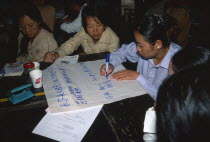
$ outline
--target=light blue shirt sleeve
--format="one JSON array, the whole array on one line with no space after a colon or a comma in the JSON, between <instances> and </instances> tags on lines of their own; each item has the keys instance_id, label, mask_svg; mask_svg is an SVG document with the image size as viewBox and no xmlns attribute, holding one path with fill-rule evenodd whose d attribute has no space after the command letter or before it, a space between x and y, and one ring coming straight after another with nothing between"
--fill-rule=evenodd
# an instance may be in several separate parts
<instances>
[{"instance_id":1,"label":"light blue shirt sleeve","mask_svg":"<svg viewBox=\"0 0 210 142\"><path fill-rule=\"evenodd\" d=\"M81 9L79 14L77 18L73 21L69 23L65 23L61 24L60 29L70 34L71 33L75 33L79 32L82 26L82 21L81 17L82 9Z\"/></svg>"},{"instance_id":2,"label":"light blue shirt sleeve","mask_svg":"<svg viewBox=\"0 0 210 142\"><path fill-rule=\"evenodd\" d=\"M120 47L122 48L120 48L114 52L113 51L110 55L110 63L115 67L116 67L122 63L128 60L131 62L136 63L134 62L138 62L139 55L138 57L137 53L136 44L133 42L129 44L124 44Z\"/></svg>"},{"instance_id":3,"label":"light blue shirt sleeve","mask_svg":"<svg viewBox=\"0 0 210 142\"><path fill-rule=\"evenodd\" d=\"M115 67L128 60L132 62L138 62L137 68L137 72L141 73L140 74L136 79L153 99L156 100L157 94L159 87L164 79L168 76L168 69L169 63L172 57L177 51L181 49L181 47L174 43L172 43L171 42L170 47L167 53L163 59L160 64L156 65L154 64L153 59L146 59L140 56L137 52L136 46L134 42L131 43L127 45L125 44L121 46L121 48L116 51L111 53L110 56L110 63Z\"/></svg>"}]
</instances>

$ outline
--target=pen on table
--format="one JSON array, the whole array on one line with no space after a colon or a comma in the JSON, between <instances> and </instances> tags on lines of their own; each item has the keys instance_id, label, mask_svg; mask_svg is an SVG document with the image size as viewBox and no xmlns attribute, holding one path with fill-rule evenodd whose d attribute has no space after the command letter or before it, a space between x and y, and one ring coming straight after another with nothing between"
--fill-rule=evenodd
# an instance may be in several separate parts
<instances>
[{"instance_id":1,"label":"pen on table","mask_svg":"<svg viewBox=\"0 0 210 142\"><path fill-rule=\"evenodd\" d=\"M108 79L108 75L109 65L109 54L106 54L106 79Z\"/></svg>"}]
</instances>

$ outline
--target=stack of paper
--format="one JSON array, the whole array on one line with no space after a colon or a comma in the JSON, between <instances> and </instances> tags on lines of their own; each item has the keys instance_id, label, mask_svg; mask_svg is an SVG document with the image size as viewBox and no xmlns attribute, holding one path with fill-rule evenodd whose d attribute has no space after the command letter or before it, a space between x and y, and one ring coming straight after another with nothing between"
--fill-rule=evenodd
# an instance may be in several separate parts
<instances>
[{"instance_id":1,"label":"stack of paper","mask_svg":"<svg viewBox=\"0 0 210 142\"><path fill-rule=\"evenodd\" d=\"M0 75L3 76L18 76L22 75L24 69L23 66L24 63L22 62L16 62L14 63L7 63L0 71Z\"/></svg>"}]
</instances>

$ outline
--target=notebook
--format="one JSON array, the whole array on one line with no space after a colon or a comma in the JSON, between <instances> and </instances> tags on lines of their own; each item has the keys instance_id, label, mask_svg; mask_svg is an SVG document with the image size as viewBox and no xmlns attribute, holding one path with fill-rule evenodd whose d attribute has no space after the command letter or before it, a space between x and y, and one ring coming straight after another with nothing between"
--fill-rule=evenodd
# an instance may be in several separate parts
<instances>
[{"instance_id":1,"label":"notebook","mask_svg":"<svg viewBox=\"0 0 210 142\"><path fill-rule=\"evenodd\" d=\"M23 72L24 69L23 66L24 63L22 62L16 62L12 63L7 63L0 71L0 76L21 76Z\"/></svg>"}]
</instances>

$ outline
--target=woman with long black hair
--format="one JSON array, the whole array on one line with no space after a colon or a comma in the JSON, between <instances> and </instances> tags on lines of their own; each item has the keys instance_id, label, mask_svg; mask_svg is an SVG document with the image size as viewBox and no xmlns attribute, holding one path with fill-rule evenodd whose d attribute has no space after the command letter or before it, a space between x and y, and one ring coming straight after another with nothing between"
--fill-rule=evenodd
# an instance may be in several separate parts
<instances>
[{"instance_id":1,"label":"woman with long black hair","mask_svg":"<svg viewBox=\"0 0 210 142\"><path fill-rule=\"evenodd\" d=\"M47 26L43 21L39 11L34 5L30 4L23 6L19 13L17 18L20 32L18 39L19 44L17 61L34 61L39 62L44 60L44 57L45 53L50 52L56 49L57 47L57 43L54 38L52 34Z\"/></svg>"}]
</instances>

